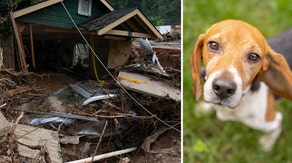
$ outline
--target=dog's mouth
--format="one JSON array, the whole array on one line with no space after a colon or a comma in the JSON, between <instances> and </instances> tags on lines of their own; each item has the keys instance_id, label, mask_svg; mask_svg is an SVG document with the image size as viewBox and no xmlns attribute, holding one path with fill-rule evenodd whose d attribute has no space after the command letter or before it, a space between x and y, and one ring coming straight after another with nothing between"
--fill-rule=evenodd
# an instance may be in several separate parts
<instances>
[{"instance_id":1,"label":"dog's mouth","mask_svg":"<svg viewBox=\"0 0 292 163\"><path fill-rule=\"evenodd\" d=\"M234 102L234 99L233 101L225 100L205 100L205 102L210 103L216 104L217 105L224 106L230 109L236 109L240 104L241 100L237 101L239 102Z\"/></svg>"},{"instance_id":2,"label":"dog's mouth","mask_svg":"<svg viewBox=\"0 0 292 163\"><path fill-rule=\"evenodd\" d=\"M229 106L219 103L219 105L221 105L225 106L230 109L236 109L239 105L239 104L232 106L234 105L230 106L232 105L227 105Z\"/></svg>"}]
</instances>

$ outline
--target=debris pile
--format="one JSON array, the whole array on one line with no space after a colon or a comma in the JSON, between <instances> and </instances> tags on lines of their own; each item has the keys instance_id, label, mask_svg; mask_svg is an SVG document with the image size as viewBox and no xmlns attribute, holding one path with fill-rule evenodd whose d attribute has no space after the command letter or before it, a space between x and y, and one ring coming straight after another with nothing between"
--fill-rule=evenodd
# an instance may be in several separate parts
<instances>
[{"instance_id":1,"label":"debris pile","mask_svg":"<svg viewBox=\"0 0 292 163\"><path fill-rule=\"evenodd\" d=\"M158 81L162 81L167 84L176 88L180 88L181 84L180 79L181 81L181 48L178 42L179 46L174 42L165 44L161 43L147 42L139 43L135 42L132 47L130 62L125 66L119 69L120 70L130 72L137 72L150 77L150 78ZM157 62L159 62L159 65L162 65L163 69L161 72L159 68L154 68L157 67ZM153 58L155 58L156 63L155 61L153 65Z\"/></svg>"},{"instance_id":2,"label":"debris pile","mask_svg":"<svg viewBox=\"0 0 292 163\"><path fill-rule=\"evenodd\" d=\"M0 105L3 105L12 106L28 102L36 98L43 95L39 94L40 88L39 89L36 83L36 79L37 77L41 78L42 76L39 75L31 72L16 72L10 69L6 69L4 68L0 70L0 92L1 94Z\"/></svg>"},{"instance_id":3,"label":"debris pile","mask_svg":"<svg viewBox=\"0 0 292 163\"><path fill-rule=\"evenodd\" d=\"M164 160L168 162L180 162L180 126L181 122L180 103L180 92L175 92L175 96L169 94L158 94L149 90L143 90L143 85L137 88L133 85L146 84L151 84L160 91L170 87L180 90L180 53L177 49L153 48L157 55L150 60L152 66L146 64L150 62L140 53L140 46L135 46L133 50L134 59L131 64L147 65L144 67L126 66L119 69L120 73L116 81L110 81L106 84L101 84L96 81L89 80L66 83L56 91L48 93L41 83L49 80L48 76L32 73L16 72L3 68L0 73L0 90L2 95L0 101L2 115L0 121L2 131L0 137L0 159L10 162L16 159L20 161L29 159L34 162L63 162L83 159L92 160L105 159L104 154L110 154L117 157L105 158L109 162L138 162L147 160L156 162ZM157 65L158 58L165 73L158 73L154 71L149 71L149 67ZM142 75L150 80L130 76L131 74ZM165 84L160 85L154 82L161 82ZM62 79L66 81L66 73ZM51 74L50 79L55 77Z\"/></svg>"},{"instance_id":4,"label":"debris pile","mask_svg":"<svg viewBox=\"0 0 292 163\"><path fill-rule=\"evenodd\" d=\"M181 38L181 26L175 25L177 26L173 26L167 25L165 26L156 26L156 27L162 35L163 37L163 41L173 41L180 40Z\"/></svg>"}]
</instances>

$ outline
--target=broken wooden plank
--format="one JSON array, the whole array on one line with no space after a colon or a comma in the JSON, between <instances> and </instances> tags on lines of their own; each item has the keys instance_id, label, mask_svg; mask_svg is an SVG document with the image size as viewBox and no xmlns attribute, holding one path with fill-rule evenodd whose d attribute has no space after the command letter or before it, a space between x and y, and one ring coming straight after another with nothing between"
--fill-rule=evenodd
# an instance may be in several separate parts
<instances>
[{"instance_id":1,"label":"broken wooden plank","mask_svg":"<svg viewBox=\"0 0 292 163\"><path fill-rule=\"evenodd\" d=\"M21 37L18 26L17 25L13 16L13 15L11 11L10 16L11 20L15 36L18 48L19 55L22 71L23 71L27 72L28 70L28 65L26 63L25 59L25 55L24 48L22 42Z\"/></svg>"},{"instance_id":2,"label":"broken wooden plank","mask_svg":"<svg viewBox=\"0 0 292 163\"><path fill-rule=\"evenodd\" d=\"M116 35L125 36L143 38L152 38L152 35L147 33L137 32L132 32L121 30L112 30L114 29L110 30L103 34Z\"/></svg>"},{"instance_id":3,"label":"broken wooden plank","mask_svg":"<svg viewBox=\"0 0 292 163\"><path fill-rule=\"evenodd\" d=\"M29 91L33 89L31 86L21 86L19 87L14 89L6 90L4 93L5 96L11 97L17 94L19 94Z\"/></svg>"},{"instance_id":4,"label":"broken wooden plank","mask_svg":"<svg viewBox=\"0 0 292 163\"><path fill-rule=\"evenodd\" d=\"M138 92L147 94L152 96L159 97L168 97L176 101L180 101L181 99L181 93L180 89L175 88L168 85L163 82L158 81L154 81L147 77L141 74L132 73L124 72L120 72L119 75L121 85L125 87L127 89Z\"/></svg>"},{"instance_id":5,"label":"broken wooden plank","mask_svg":"<svg viewBox=\"0 0 292 163\"><path fill-rule=\"evenodd\" d=\"M130 56L129 50L130 52L131 50L132 41L130 41L110 40L110 48L108 57L107 68L112 69L125 65L129 60Z\"/></svg>"},{"instance_id":6,"label":"broken wooden plank","mask_svg":"<svg viewBox=\"0 0 292 163\"><path fill-rule=\"evenodd\" d=\"M32 64L33 68L36 68L35 61L34 45L33 41L33 37L32 24L29 25L30 29L30 40L31 50Z\"/></svg>"},{"instance_id":7,"label":"broken wooden plank","mask_svg":"<svg viewBox=\"0 0 292 163\"><path fill-rule=\"evenodd\" d=\"M11 126L12 124L7 121L4 115L0 112L0 131L2 134L5 130L7 132Z\"/></svg>"},{"instance_id":8,"label":"broken wooden plank","mask_svg":"<svg viewBox=\"0 0 292 163\"><path fill-rule=\"evenodd\" d=\"M153 51L157 51L155 52L160 51L172 51L180 53L181 52L181 48L169 46L159 46L155 45L157 46L152 46Z\"/></svg>"},{"instance_id":9,"label":"broken wooden plank","mask_svg":"<svg viewBox=\"0 0 292 163\"><path fill-rule=\"evenodd\" d=\"M3 50L0 46L0 70L1 70L3 66L4 68L3 59Z\"/></svg>"},{"instance_id":10,"label":"broken wooden plank","mask_svg":"<svg viewBox=\"0 0 292 163\"><path fill-rule=\"evenodd\" d=\"M59 137L57 132L45 129L34 127L18 124L16 124L16 128L14 132L16 136L16 141L29 146L36 146L40 145L45 147L46 148L50 158L52 162L57 163L61 163L62 161L60 150L61 150L59 143ZM38 155L40 156L42 155L40 150L34 150L22 145L18 145L18 150L20 155L34 159L36 159ZM1 112L0 113L0 130L3 134L3 132L8 132L11 128L13 124L8 122ZM3 161L2 159L1 162Z\"/></svg>"},{"instance_id":11,"label":"broken wooden plank","mask_svg":"<svg viewBox=\"0 0 292 163\"><path fill-rule=\"evenodd\" d=\"M61 150L59 142L59 137L57 132L41 128L34 127L18 124L16 128L15 133L18 139L17 140L22 143L31 146L43 146L48 149L47 150L49 154L49 156L52 162L57 163L61 163L62 161L61 154ZM42 155L40 150L34 150L22 145L19 145L18 148L19 154L26 157L32 158L36 158L41 155Z\"/></svg>"}]
</instances>

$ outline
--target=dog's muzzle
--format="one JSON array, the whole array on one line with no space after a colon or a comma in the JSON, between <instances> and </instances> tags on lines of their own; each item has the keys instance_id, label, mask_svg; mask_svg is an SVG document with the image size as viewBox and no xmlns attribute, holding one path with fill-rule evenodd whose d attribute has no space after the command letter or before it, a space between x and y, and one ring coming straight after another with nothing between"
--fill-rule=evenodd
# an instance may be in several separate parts
<instances>
[{"instance_id":1,"label":"dog's muzzle","mask_svg":"<svg viewBox=\"0 0 292 163\"><path fill-rule=\"evenodd\" d=\"M223 78L219 78L215 79L212 83L212 88L214 93L222 100L231 96L234 95L236 88L236 84L234 82L227 80Z\"/></svg>"},{"instance_id":2,"label":"dog's muzzle","mask_svg":"<svg viewBox=\"0 0 292 163\"><path fill-rule=\"evenodd\" d=\"M204 86L204 99L206 102L213 103L229 107L230 108L234 108L238 106L242 97L243 93L242 88L242 81L238 73L235 68L231 67L228 68L220 71L219 71L212 73L207 79Z\"/></svg>"}]
</instances>

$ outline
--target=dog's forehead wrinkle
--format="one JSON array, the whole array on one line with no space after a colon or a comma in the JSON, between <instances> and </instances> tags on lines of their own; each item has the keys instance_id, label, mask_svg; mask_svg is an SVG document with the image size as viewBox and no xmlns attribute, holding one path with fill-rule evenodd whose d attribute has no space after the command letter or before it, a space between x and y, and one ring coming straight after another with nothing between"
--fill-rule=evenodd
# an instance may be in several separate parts
<instances>
[{"instance_id":1,"label":"dog's forehead wrinkle","mask_svg":"<svg viewBox=\"0 0 292 163\"><path fill-rule=\"evenodd\" d=\"M266 44L266 41L263 35L253 26L249 24L239 21L229 21L225 21L212 25L207 31L207 35L208 35L214 39L218 39L223 41L226 40L234 42L232 43L245 42L249 42L253 40L257 42L257 44Z\"/></svg>"}]
</instances>

